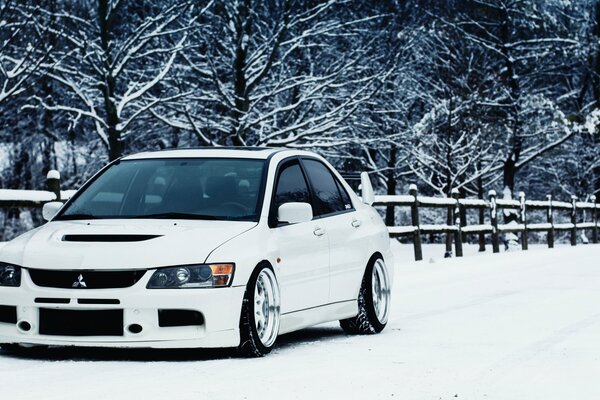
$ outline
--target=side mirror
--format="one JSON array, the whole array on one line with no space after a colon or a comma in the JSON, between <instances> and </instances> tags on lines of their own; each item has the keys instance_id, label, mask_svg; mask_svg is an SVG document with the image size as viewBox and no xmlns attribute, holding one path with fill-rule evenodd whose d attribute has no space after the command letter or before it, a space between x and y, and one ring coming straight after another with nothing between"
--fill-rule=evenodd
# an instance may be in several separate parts
<instances>
[{"instance_id":1,"label":"side mirror","mask_svg":"<svg viewBox=\"0 0 600 400\"><path fill-rule=\"evenodd\" d=\"M313 217L312 208L309 203L297 202L289 202L281 205L278 209L278 222L286 222L292 224L311 221Z\"/></svg>"},{"instance_id":2,"label":"side mirror","mask_svg":"<svg viewBox=\"0 0 600 400\"><path fill-rule=\"evenodd\" d=\"M44 220L49 221L56 215L63 205L63 203L61 202L48 202L43 205L42 213Z\"/></svg>"},{"instance_id":3,"label":"side mirror","mask_svg":"<svg viewBox=\"0 0 600 400\"><path fill-rule=\"evenodd\" d=\"M364 203L368 205L372 205L375 199L374 192L369 176L367 172L362 172L360 176L361 178L361 191L363 204Z\"/></svg>"}]
</instances>

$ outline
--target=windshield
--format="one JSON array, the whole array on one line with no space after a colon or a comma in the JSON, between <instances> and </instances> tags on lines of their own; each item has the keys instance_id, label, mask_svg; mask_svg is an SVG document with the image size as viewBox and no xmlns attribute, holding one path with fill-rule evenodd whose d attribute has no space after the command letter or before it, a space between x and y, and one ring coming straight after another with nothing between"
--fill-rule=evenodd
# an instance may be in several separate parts
<instances>
[{"instance_id":1,"label":"windshield","mask_svg":"<svg viewBox=\"0 0 600 400\"><path fill-rule=\"evenodd\" d=\"M125 218L219 219L236 220L256 220L259 214L260 200L262 196L264 160L248 159L206 158L196 159L163 159L125 160L111 166L77 194L73 200L59 215L55 220Z\"/></svg>"}]
</instances>

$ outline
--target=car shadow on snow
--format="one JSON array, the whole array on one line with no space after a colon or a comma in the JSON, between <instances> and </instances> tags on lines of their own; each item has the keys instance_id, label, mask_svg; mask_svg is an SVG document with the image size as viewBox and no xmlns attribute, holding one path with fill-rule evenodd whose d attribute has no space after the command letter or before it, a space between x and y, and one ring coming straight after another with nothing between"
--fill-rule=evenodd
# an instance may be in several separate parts
<instances>
[{"instance_id":1,"label":"car shadow on snow","mask_svg":"<svg viewBox=\"0 0 600 400\"><path fill-rule=\"evenodd\" d=\"M163 361L173 362L204 361L242 358L234 348L202 349L128 349L89 347L38 347L26 348L14 346L1 346L0 351L0 357L7 357L26 360L57 361ZM343 338L347 336L339 327L323 326L317 326L279 336L273 352L279 354L294 349L312 345L316 343Z\"/></svg>"}]
</instances>

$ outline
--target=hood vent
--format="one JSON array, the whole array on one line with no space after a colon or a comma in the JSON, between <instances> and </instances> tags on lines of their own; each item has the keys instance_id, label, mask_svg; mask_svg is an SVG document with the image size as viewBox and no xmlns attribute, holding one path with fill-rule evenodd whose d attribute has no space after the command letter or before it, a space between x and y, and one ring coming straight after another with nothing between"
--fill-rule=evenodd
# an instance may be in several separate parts
<instances>
[{"instance_id":1,"label":"hood vent","mask_svg":"<svg viewBox=\"0 0 600 400\"><path fill-rule=\"evenodd\" d=\"M160 235L129 234L68 234L63 236L62 241L73 242L137 242L144 241L156 238L162 236Z\"/></svg>"}]
</instances>

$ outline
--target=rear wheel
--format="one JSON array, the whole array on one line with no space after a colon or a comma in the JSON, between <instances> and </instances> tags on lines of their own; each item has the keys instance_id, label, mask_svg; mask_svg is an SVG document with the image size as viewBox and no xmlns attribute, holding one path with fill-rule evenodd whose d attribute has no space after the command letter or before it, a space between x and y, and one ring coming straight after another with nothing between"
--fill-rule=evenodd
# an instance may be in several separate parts
<instances>
[{"instance_id":1,"label":"rear wheel","mask_svg":"<svg viewBox=\"0 0 600 400\"><path fill-rule=\"evenodd\" d=\"M280 294L279 287L274 273L270 267L266 266L258 267L249 280L243 302L240 324L240 331L241 341L239 349L243 355L251 357L262 357L270 352L278 335L280 319Z\"/></svg>"},{"instance_id":2,"label":"rear wheel","mask_svg":"<svg viewBox=\"0 0 600 400\"><path fill-rule=\"evenodd\" d=\"M358 304L359 312L357 316L339 321L340 325L346 333L355 334L373 334L381 332L387 324L389 313L391 294L391 289L388 271L386 266L382 258L378 257L373 260L368 266L364 275L358 297Z\"/></svg>"}]
</instances>

